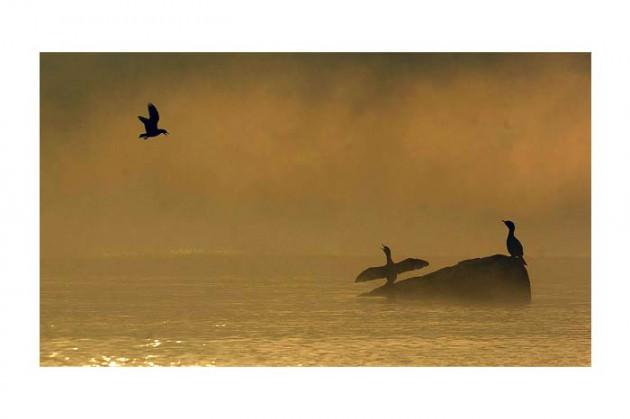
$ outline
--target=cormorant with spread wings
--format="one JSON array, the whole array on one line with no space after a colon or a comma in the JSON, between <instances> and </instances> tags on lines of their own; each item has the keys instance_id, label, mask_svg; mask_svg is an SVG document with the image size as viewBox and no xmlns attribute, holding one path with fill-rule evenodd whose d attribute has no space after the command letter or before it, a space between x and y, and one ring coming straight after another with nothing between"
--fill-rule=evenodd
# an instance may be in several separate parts
<instances>
[{"instance_id":1,"label":"cormorant with spread wings","mask_svg":"<svg viewBox=\"0 0 630 419\"><path fill-rule=\"evenodd\" d=\"M423 268L430 264L426 261L421 259L409 258L397 263L394 263L391 256L391 250L383 244L382 249L386 256L387 261L386 265L378 267L372 267L365 270L359 274L355 280L355 282L362 282L376 279L385 278L387 279L387 285L390 285L394 283L398 274L409 271Z\"/></svg>"}]
</instances>

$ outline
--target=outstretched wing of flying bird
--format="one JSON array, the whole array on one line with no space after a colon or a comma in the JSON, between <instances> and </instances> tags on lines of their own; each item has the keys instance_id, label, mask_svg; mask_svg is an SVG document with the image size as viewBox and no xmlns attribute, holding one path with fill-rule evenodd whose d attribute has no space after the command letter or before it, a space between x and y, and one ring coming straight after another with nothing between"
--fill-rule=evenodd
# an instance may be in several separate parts
<instances>
[{"instance_id":1,"label":"outstretched wing of flying bird","mask_svg":"<svg viewBox=\"0 0 630 419\"><path fill-rule=\"evenodd\" d=\"M159 120L159 114L154 104L150 103L148 105L149 118L151 122L157 125L157 123Z\"/></svg>"},{"instance_id":2,"label":"outstretched wing of flying bird","mask_svg":"<svg viewBox=\"0 0 630 419\"><path fill-rule=\"evenodd\" d=\"M412 258L408 258L404 260L393 265L397 274L413 270L420 269L429 265L427 261L419 259Z\"/></svg>"},{"instance_id":3,"label":"outstretched wing of flying bird","mask_svg":"<svg viewBox=\"0 0 630 419\"><path fill-rule=\"evenodd\" d=\"M144 124L145 128L145 132L149 133L157 130L157 124L159 120L159 114L156 107L150 103L148 105L149 118L142 116L138 116L139 120Z\"/></svg>"},{"instance_id":4,"label":"outstretched wing of flying bird","mask_svg":"<svg viewBox=\"0 0 630 419\"><path fill-rule=\"evenodd\" d=\"M365 270L359 274L355 280L355 282L362 282L382 278L387 278L387 266L381 266L379 267L371 267Z\"/></svg>"}]
</instances>

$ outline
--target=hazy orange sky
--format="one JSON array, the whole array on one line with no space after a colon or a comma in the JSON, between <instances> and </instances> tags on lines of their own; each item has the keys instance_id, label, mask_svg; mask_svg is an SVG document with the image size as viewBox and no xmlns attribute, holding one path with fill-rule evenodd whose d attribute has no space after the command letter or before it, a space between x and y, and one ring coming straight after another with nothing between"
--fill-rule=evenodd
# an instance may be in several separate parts
<instances>
[{"instance_id":1,"label":"hazy orange sky","mask_svg":"<svg viewBox=\"0 0 630 419\"><path fill-rule=\"evenodd\" d=\"M590 54L41 54L41 257L117 253L150 253L194 249L211 252L338 254L374 254L382 242L390 245L396 256L454 255L472 257L505 252L506 229L501 219L513 219L527 256L590 255ZM147 115L146 102L156 103L161 115L160 125L172 134L146 141L136 138L144 130L136 115Z\"/></svg>"}]
</instances>

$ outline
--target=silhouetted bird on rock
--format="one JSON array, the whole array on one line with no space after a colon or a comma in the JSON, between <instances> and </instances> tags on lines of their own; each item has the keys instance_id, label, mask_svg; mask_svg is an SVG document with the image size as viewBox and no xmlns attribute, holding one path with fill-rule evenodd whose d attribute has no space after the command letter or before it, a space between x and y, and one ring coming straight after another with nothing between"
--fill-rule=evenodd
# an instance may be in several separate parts
<instances>
[{"instance_id":1,"label":"silhouetted bird on rock","mask_svg":"<svg viewBox=\"0 0 630 419\"><path fill-rule=\"evenodd\" d=\"M514 233L515 229L515 224L511 221L507 221L503 220L503 223L508 227L509 231L507 238L507 242L506 243L508 251L512 257L516 257L521 259L524 265L528 265L527 264L523 257L524 253L523 247L519 240L515 237Z\"/></svg>"},{"instance_id":2,"label":"silhouetted bird on rock","mask_svg":"<svg viewBox=\"0 0 630 419\"><path fill-rule=\"evenodd\" d=\"M362 282L377 279L384 278L388 279L386 285L390 285L394 283L398 274L409 271L422 268L429 265L429 262L419 259L409 258L397 263L394 263L391 257L391 252L388 246L383 245L382 249L386 256L387 264L383 266L369 268L360 273L355 280L355 282Z\"/></svg>"},{"instance_id":3,"label":"silhouetted bird on rock","mask_svg":"<svg viewBox=\"0 0 630 419\"><path fill-rule=\"evenodd\" d=\"M151 102L148 105L149 118L138 116L139 120L144 124L145 128L145 133L141 133L138 137L146 140L151 137L155 137L161 134L169 135L166 129L159 129L157 126L159 119L159 114L156 107Z\"/></svg>"}]
</instances>

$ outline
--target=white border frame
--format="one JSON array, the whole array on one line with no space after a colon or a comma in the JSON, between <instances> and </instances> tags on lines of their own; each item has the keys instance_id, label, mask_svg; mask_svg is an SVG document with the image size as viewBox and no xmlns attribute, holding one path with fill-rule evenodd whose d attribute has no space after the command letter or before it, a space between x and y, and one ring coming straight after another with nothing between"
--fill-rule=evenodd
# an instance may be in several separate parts
<instances>
[{"instance_id":1,"label":"white border frame","mask_svg":"<svg viewBox=\"0 0 630 419\"><path fill-rule=\"evenodd\" d=\"M530 417L623 417L628 408L624 402L628 344L628 282L625 265L628 227L625 218L630 212L628 127L630 55L626 7L623 3L549 2L534 0L520 4L501 1L381 2L363 1L300 3L293 1L246 2L146 1L85 2L60 0L55 2L24 1L3 6L3 50L1 114L3 118L1 161L2 277L0 281L0 392L2 417L189 417L194 416L235 417ZM39 194L38 72L40 51L551 51L592 51L592 117L593 368L254 368L124 369L38 368Z\"/></svg>"}]
</instances>

